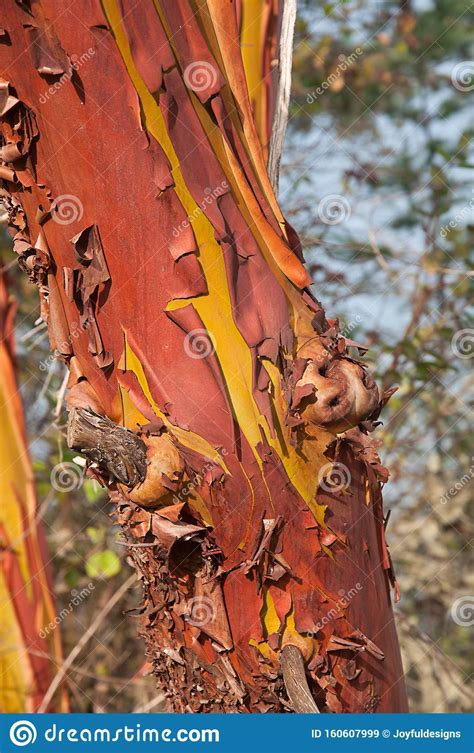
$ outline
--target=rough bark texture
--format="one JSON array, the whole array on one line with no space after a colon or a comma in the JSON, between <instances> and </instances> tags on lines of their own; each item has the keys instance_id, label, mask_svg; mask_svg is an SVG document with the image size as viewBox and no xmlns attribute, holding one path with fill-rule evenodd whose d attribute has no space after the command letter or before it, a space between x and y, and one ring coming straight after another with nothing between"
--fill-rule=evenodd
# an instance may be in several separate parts
<instances>
[{"instance_id":1,"label":"rough bark texture","mask_svg":"<svg viewBox=\"0 0 474 753\"><path fill-rule=\"evenodd\" d=\"M13 330L13 320L16 306L14 300L9 297L4 276L0 270L0 549L0 713L31 713L38 709L61 660L60 632L56 622L56 615L47 568L48 559L41 522L38 518L38 506L32 469L25 432L23 412L16 375ZM61 691L48 707L49 711L67 711L66 697Z\"/></svg>"},{"instance_id":2,"label":"rough bark texture","mask_svg":"<svg viewBox=\"0 0 474 753\"><path fill-rule=\"evenodd\" d=\"M319 713L319 710L310 691L306 677L306 670L302 654L298 647L289 643L281 649L280 663L285 686L289 699L294 711L298 713Z\"/></svg>"},{"instance_id":3,"label":"rough bark texture","mask_svg":"<svg viewBox=\"0 0 474 753\"><path fill-rule=\"evenodd\" d=\"M296 234L283 219L269 181L249 99L234 4L228 0L76 1L8 2L3 16L7 42L0 46L0 64L4 71L3 132L4 198L20 263L39 285L52 346L70 367L69 406L129 428L146 447L146 475L135 485L94 454L91 472L108 484L120 524L134 543L130 550L144 584L143 632L157 677L175 711L291 711L280 665L282 647L295 645L303 658L309 687L320 711L404 711L406 704L401 665L390 600L391 566L385 542L381 484L387 478L368 437L384 400L366 369L351 357L348 343L311 293Z\"/></svg>"}]
</instances>

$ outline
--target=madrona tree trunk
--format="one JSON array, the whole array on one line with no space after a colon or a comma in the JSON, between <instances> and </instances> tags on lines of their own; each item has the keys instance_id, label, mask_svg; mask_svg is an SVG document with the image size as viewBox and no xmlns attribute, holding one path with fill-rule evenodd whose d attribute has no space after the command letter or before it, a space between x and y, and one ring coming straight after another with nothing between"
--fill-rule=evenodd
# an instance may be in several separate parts
<instances>
[{"instance_id":1,"label":"madrona tree trunk","mask_svg":"<svg viewBox=\"0 0 474 753\"><path fill-rule=\"evenodd\" d=\"M143 635L158 681L176 711L405 711L404 684L389 592L393 576L385 542L380 488L385 476L367 435L384 402L368 371L349 355L349 344L312 295L297 236L284 220L270 185L250 103L240 47L235 4L229 0L99 0L79 1L40 0L5 4L0 62L3 72L3 193L19 263L39 286L53 350L69 365L69 444L90 458L90 472L108 486L144 588Z\"/></svg>"},{"instance_id":2,"label":"madrona tree trunk","mask_svg":"<svg viewBox=\"0 0 474 753\"><path fill-rule=\"evenodd\" d=\"M33 474L26 438L22 405L15 370L13 327L15 302L8 294L4 272L0 272L0 549L0 713L34 712L38 709L62 660L59 629L48 576L48 560L41 523L38 519L38 507ZM66 698L62 690L48 707L50 711L67 711Z\"/></svg>"}]
</instances>

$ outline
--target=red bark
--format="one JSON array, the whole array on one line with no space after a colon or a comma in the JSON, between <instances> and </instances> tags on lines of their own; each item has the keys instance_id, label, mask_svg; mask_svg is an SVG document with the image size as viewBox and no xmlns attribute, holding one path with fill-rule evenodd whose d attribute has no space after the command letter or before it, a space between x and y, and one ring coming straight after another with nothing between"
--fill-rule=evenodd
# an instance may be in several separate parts
<instances>
[{"instance_id":1,"label":"red bark","mask_svg":"<svg viewBox=\"0 0 474 753\"><path fill-rule=\"evenodd\" d=\"M9 5L4 16L9 43L0 46L0 63L6 74L2 158L8 171L4 194L20 262L40 286L53 346L71 369L69 404L90 412L74 414L90 427L101 414L130 429L150 462L145 475L119 442L113 459L108 448L83 447L116 501L119 521L134 541L155 546L131 548L145 587L144 628L148 654L175 710L212 711L282 711L290 709L278 663L282 646L295 644L303 655L311 688L321 711L405 711L406 705L401 665L390 600L391 568L385 544L380 488L383 472L364 432L351 428L361 423L365 433L380 411L380 395L366 369L350 358L347 343L311 294L296 234L285 224L268 180L247 93L234 5L227 0L209 0L207 5L178 0L89 3L43 1ZM334 478L338 470L347 475L334 491Z\"/></svg>"}]
</instances>

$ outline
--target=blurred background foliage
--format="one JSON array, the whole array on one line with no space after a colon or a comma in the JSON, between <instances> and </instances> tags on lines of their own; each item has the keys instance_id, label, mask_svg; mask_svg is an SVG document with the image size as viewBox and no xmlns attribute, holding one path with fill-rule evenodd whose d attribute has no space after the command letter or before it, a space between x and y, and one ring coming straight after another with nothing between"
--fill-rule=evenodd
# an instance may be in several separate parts
<instances>
[{"instance_id":1,"label":"blurred background foliage","mask_svg":"<svg viewBox=\"0 0 474 753\"><path fill-rule=\"evenodd\" d=\"M283 160L280 199L284 211L301 236L315 284L314 291L332 317L338 316L345 335L370 347L366 359L382 384L400 387L383 412L384 426L377 430L381 454L393 477L385 490L386 509L391 508L388 536L402 592L397 612L412 710L429 712L469 710L468 679L472 673L471 630L457 618L456 602L474 592L470 531L474 462L470 443L472 363L474 325L471 314L473 214L471 127L469 116L469 89L473 89L469 19L468 6L459 0L396 2L300 2L294 53L294 82L289 129ZM102 620L101 613L131 573L105 493L92 480L87 481L65 445L65 368L50 356L46 327L40 322L37 295L16 267L5 236L2 251L20 305L16 329L25 411L59 608L67 611L60 625L66 658L96 618L100 623L67 672L72 708L76 712L159 710L162 702L147 671L133 613L139 601L138 588L132 589ZM92 582L95 588L70 611L71 600Z\"/></svg>"}]
</instances>

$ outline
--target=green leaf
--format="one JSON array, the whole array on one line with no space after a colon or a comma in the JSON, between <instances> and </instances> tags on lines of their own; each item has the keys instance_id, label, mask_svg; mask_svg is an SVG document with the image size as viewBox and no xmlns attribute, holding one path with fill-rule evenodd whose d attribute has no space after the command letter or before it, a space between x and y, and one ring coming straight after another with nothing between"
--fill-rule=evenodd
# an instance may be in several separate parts
<instances>
[{"instance_id":1,"label":"green leaf","mask_svg":"<svg viewBox=\"0 0 474 753\"><path fill-rule=\"evenodd\" d=\"M85 493L87 500L92 503L96 502L103 495L104 491L97 481L93 479L85 479L83 485L83 489Z\"/></svg>"},{"instance_id":2,"label":"green leaf","mask_svg":"<svg viewBox=\"0 0 474 753\"><path fill-rule=\"evenodd\" d=\"M115 552L109 549L92 554L88 559L86 563L86 573L90 578L105 577L112 577L120 572L121 566L121 561Z\"/></svg>"},{"instance_id":3,"label":"green leaf","mask_svg":"<svg viewBox=\"0 0 474 753\"><path fill-rule=\"evenodd\" d=\"M78 583L80 579L80 574L78 570L74 568L66 570L64 577L65 582L67 586L71 589L75 587Z\"/></svg>"},{"instance_id":4,"label":"green leaf","mask_svg":"<svg viewBox=\"0 0 474 753\"><path fill-rule=\"evenodd\" d=\"M93 527L86 527L86 533L88 537L93 544L101 543L104 540L105 530Z\"/></svg>"}]
</instances>

